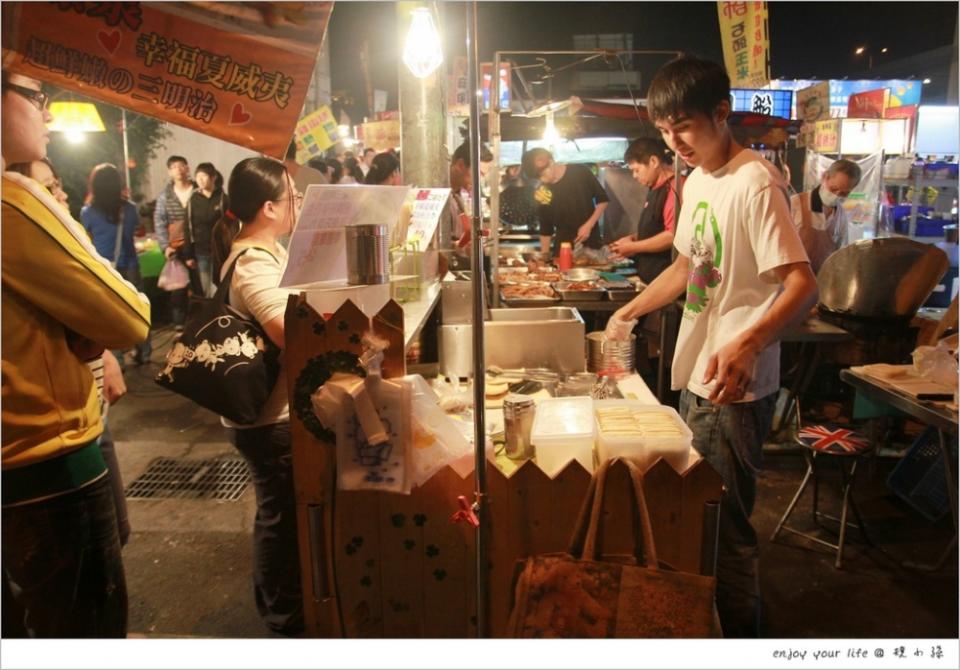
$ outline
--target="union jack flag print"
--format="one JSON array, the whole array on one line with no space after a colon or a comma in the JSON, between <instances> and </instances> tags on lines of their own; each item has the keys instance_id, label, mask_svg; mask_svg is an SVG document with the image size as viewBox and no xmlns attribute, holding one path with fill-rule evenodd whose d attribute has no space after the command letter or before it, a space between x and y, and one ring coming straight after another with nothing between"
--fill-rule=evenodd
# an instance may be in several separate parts
<instances>
[{"instance_id":1,"label":"union jack flag print","mask_svg":"<svg viewBox=\"0 0 960 670\"><path fill-rule=\"evenodd\" d=\"M841 455L853 455L869 450L869 441L852 430L828 424L823 424L802 428L798 434L799 440L806 446L816 451Z\"/></svg>"}]
</instances>

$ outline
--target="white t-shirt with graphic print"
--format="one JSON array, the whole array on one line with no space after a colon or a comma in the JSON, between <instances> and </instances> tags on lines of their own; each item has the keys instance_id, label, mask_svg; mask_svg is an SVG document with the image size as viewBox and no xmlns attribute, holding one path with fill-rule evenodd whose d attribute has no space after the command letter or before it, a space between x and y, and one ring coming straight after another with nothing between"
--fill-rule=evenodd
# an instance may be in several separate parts
<instances>
[{"instance_id":1,"label":"white t-shirt with graphic print","mask_svg":"<svg viewBox=\"0 0 960 670\"><path fill-rule=\"evenodd\" d=\"M685 183L680 218L674 244L679 253L691 259L683 313L672 368L672 387L676 390L686 388L703 399L709 397L716 382L702 383L710 356L758 321L770 307L782 288L773 270L782 265L808 260L792 221L785 183L774 166L752 150L744 149L720 169L710 172L697 167ZM759 353L743 402L759 399L779 390L779 345L777 341Z\"/></svg>"}]
</instances>

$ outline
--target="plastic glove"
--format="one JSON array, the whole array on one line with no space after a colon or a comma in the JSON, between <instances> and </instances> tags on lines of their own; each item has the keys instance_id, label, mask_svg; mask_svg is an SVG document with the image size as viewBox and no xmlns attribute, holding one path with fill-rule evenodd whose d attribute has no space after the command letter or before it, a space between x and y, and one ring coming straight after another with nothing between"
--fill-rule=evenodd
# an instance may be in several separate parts
<instances>
[{"instance_id":1,"label":"plastic glove","mask_svg":"<svg viewBox=\"0 0 960 670\"><path fill-rule=\"evenodd\" d=\"M638 323L637 319L623 320L615 314L609 318L603 337L607 340L621 341L629 339L634 328Z\"/></svg>"}]
</instances>

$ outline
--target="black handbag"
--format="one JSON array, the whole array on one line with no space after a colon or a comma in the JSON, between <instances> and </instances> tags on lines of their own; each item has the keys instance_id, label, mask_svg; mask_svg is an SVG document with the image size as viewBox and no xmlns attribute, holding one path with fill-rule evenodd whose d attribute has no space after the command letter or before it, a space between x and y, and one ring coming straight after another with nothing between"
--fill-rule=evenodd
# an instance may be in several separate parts
<instances>
[{"instance_id":1,"label":"black handbag","mask_svg":"<svg viewBox=\"0 0 960 670\"><path fill-rule=\"evenodd\" d=\"M280 351L256 320L244 318L228 304L230 287L237 262L246 250L237 255L213 298L193 297L182 333L174 342L167 354L165 368L154 378L158 384L183 396L237 424L248 425L256 422L276 383L280 369Z\"/></svg>"}]
</instances>

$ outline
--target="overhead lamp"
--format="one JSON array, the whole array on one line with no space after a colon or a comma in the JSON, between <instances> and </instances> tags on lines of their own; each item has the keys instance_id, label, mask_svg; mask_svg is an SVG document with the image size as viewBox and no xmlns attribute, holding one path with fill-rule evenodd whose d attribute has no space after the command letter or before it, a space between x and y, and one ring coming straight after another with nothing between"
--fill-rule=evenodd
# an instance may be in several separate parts
<instances>
[{"instance_id":1,"label":"overhead lamp","mask_svg":"<svg viewBox=\"0 0 960 670\"><path fill-rule=\"evenodd\" d=\"M549 146L553 146L560 142L562 138L556 128L554 120L554 115L553 111L547 111L546 116L545 129L543 139Z\"/></svg>"},{"instance_id":2,"label":"overhead lamp","mask_svg":"<svg viewBox=\"0 0 960 670\"><path fill-rule=\"evenodd\" d=\"M440 37L429 9L425 7L419 7L412 10L411 23L404 47L403 54L403 62L414 76L422 79L432 74L444 61Z\"/></svg>"},{"instance_id":3,"label":"overhead lamp","mask_svg":"<svg viewBox=\"0 0 960 670\"><path fill-rule=\"evenodd\" d=\"M888 52L888 48L884 47L885 48L882 48L880 52L883 54L887 53Z\"/></svg>"},{"instance_id":4,"label":"overhead lamp","mask_svg":"<svg viewBox=\"0 0 960 670\"><path fill-rule=\"evenodd\" d=\"M931 83L931 79L929 78L925 78L922 82L923 84L927 85Z\"/></svg>"},{"instance_id":5,"label":"overhead lamp","mask_svg":"<svg viewBox=\"0 0 960 670\"><path fill-rule=\"evenodd\" d=\"M51 103L49 111L53 118L47 127L52 132L63 132L66 139L73 144L78 144L84 142L86 133L95 132L105 132L106 129L95 105L88 102L60 101Z\"/></svg>"},{"instance_id":6,"label":"overhead lamp","mask_svg":"<svg viewBox=\"0 0 960 670\"><path fill-rule=\"evenodd\" d=\"M855 51L855 55L859 55L863 54L866 49L866 47L862 46L858 47L857 47Z\"/></svg>"}]
</instances>

